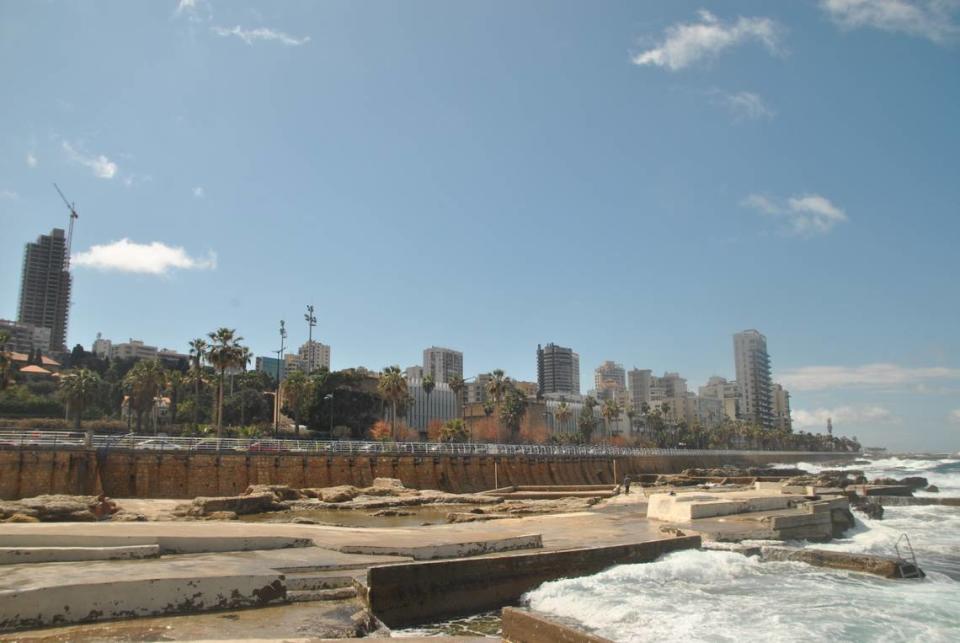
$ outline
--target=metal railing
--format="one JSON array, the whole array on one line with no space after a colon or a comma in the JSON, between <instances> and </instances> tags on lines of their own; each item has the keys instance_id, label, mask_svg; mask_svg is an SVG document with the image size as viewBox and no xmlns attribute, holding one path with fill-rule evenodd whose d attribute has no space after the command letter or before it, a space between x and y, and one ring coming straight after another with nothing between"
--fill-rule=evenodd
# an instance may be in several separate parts
<instances>
[{"instance_id":1,"label":"metal railing","mask_svg":"<svg viewBox=\"0 0 960 643\"><path fill-rule=\"evenodd\" d=\"M127 434L98 434L93 436L92 447L101 450L125 450L171 452L197 452L287 454L371 455L456 456L479 455L569 457L740 455L758 454L771 455L820 455L831 452L736 450L720 449L635 448L597 445L543 445L475 443L387 442L338 440L309 440L257 438L176 437ZM85 448L85 433L28 430L22 431L0 430L0 448Z\"/></svg>"}]
</instances>

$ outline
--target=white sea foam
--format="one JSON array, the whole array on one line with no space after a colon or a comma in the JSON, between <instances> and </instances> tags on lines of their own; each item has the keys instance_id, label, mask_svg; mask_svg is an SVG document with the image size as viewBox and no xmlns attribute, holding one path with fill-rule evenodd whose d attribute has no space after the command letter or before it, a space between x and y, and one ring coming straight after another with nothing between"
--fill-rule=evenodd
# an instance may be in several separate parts
<instances>
[{"instance_id":1,"label":"white sea foam","mask_svg":"<svg viewBox=\"0 0 960 643\"><path fill-rule=\"evenodd\" d=\"M653 563L619 566L590 577L547 582L525 598L533 609L574 619L599 634L619 642L667 640L700 641L795 641L799 640L890 641L960 641L960 624L955 607L960 604L960 583L934 572L926 580L895 582L866 575L821 569L798 563L762 563L735 553L716 551L685 551L671 554Z\"/></svg>"},{"instance_id":2,"label":"white sea foam","mask_svg":"<svg viewBox=\"0 0 960 643\"><path fill-rule=\"evenodd\" d=\"M924 581L893 581L856 573L822 569L799 563L766 563L734 553L718 551L689 551L674 553L652 563L616 567L593 576L546 583L525 597L533 609L574 619L603 636L619 642L666 640L703 641L960 641L960 508L940 506L891 506L881 521L858 517L856 527L843 539L827 544L797 544L828 549L890 555L901 534L908 533L919 562L928 575ZM934 460L887 458L866 464L841 467L802 463L795 466L810 471L841 468L863 470L868 478L922 476L940 487L942 496L960 496L960 460L953 458Z\"/></svg>"}]
</instances>

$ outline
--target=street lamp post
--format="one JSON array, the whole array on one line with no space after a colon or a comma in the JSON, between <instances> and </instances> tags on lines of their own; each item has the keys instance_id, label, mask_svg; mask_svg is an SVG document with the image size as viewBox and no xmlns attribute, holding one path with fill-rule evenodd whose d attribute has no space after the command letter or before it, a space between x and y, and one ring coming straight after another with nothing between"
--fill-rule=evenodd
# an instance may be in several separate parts
<instances>
[{"instance_id":1,"label":"street lamp post","mask_svg":"<svg viewBox=\"0 0 960 643\"><path fill-rule=\"evenodd\" d=\"M307 372L308 376L312 372L313 362L312 330L316 325L317 320L314 314L314 307L312 304L307 306L307 312L304 317L308 324L308 355Z\"/></svg>"},{"instance_id":2,"label":"street lamp post","mask_svg":"<svg viewBox=\"0 0 960 643\"><path fill-rule=\"evenodd\" d=\"M280 348L277 352L278 356L277 365L277 393L275 397L275 417L274 438L279 438L279 422L281 399L280 393L282 384L281 379L281 368L284 355L285 341L287 334L285 327L285 321L281 319L279 332L281 339L281 344Z\"/></svg>"}]
</instances>

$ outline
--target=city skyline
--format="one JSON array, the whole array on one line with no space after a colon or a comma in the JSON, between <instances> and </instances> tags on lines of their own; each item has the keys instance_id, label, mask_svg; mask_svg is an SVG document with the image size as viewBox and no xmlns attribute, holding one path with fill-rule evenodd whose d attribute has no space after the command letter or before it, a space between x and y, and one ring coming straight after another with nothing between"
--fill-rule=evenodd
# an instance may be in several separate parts
<instances>
[{"instance_id":1,"label":"city skyline","mask_svg":"<svg viewBox=\"0 0 960 643\"><path fill-rule=\"evenodd\" d=\"M256 354L269 356L279 347L278 320L287 319L293 346L307 340L304 305L316 305L314 338L333 348L332 368L417 364L424 346L450 346L463 351L465 376L501 368L517 380L536 380L533 346L551 341L579 352L582 383L606 360L657 372L680 372L694 389L714 375L735 379L729 336L757 327L770 339L775 379L790 391L796 429L820 429L831 416L839 432L896 448L955 449L960 439L960 340L954 330L960 304L952 294L960 267L951 242L960 235L953 157L960 141L952 108L960 97L956 46L929 25L846 21L824 3L682 2L612 3L602 12L574 5L391 4L389 21L355 2L270 6L257 15L238 5L202 1L203 12L163 5L3 3L0 69L15 100L0 106L0 318L15 320L23 244L68 223L69 213L52 186L55 180L78 208L68 346L90 344L97 333L185 351L187 341L221 326L236 328ZM677 37L698 32L722 35L722 46ZM115 73L98 72L107 59Z\"/></svg>"}]
</instances>

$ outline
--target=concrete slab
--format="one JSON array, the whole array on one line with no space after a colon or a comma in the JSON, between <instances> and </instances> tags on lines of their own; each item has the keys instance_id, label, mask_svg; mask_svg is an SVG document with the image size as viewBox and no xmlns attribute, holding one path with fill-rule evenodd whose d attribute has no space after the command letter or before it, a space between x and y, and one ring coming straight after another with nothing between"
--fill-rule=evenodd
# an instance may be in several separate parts
<instances>
[{"instance_id":1,"label":"concrete slab","mask_svg":"<svg viewBox=\"0 0 960 643\"><path fill-rule=\"evenodd\" d=\"M531 534L488 540L483 540L455 543L415 546L373 545L343 545L338 548L340 552L358 554L403 556L412 558L416 560L430 560L467 557L485 554L527 549L537 549L543 546L541 534Z\"/></svg>"},{"instance_id":2,"label":"concrete slab","mask_svg":"<svg viewBox=\"0 0 960 643\"><path fill-rule=\"evenodd\" d=\"M785 509L795 506L799 500L795 497L778 493L758 491L735 491L711 493L695 492L670 494L665 492L649 495L647 516L654 519L675 522L680 522L727 515Z\"/></svg>"},{"instance_id":3,"label":"concrete slab","mask_svg":"<svg viewBox=\"0 0 960 643\"><path fill-rule=\"evenodd\" d=\"M156 558L161 554L158 544L111 547L0 547L0 565L52 562L70 562L96 560L128 560L133 559Z\"/></svg>"}]
</instances>

